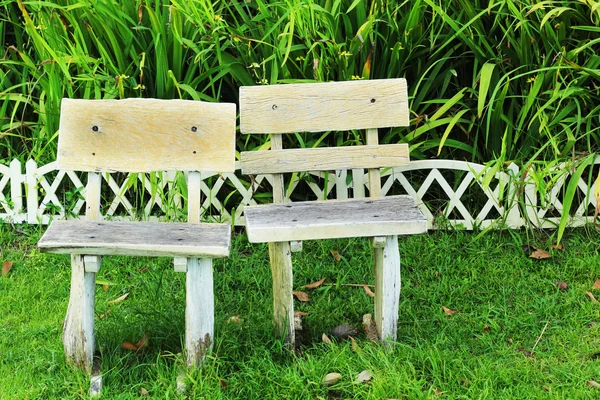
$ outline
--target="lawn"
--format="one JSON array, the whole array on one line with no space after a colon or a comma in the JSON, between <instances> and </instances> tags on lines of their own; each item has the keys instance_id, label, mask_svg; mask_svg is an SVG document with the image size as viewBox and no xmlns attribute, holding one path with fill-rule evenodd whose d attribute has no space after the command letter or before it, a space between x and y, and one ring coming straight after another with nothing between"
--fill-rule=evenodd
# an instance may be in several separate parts
<instances>
[{"instance_id":1,"label":"lawn","mask_svg":"<svg viewBox=\"0 0 600 400\"><path fill-rule=\"evenodd\" d=\"M591 290L600 273L599 234L590 230L567 231L563 250L551 248L546 233L494 232L483 235L461 232L436 233L399 239L403 266L398 341L390 350L369 341L361 330L362 315L373 311L373 299L361 288L347 284L373 283L369 244L362 239L304 242L304 252L295 254L295 289L309 292L310 302L296 302L296 310L306 311L298 349L290 350L272 336L270 275L266 245L250 245L243 234L235 235L230 259L215 261L216 339L214 351L201 370L187 372L188 398L294 399L299 398L396 398L417 399L440 398L599 398L600 392L591 381L600 382L600 306L585 293L590 291L600 299L600 291ZM184 274L175 273L170 259L107 257L97 280L96 316L97 342L103 374L103 397L108 399L177 398L176 379L182 365L181 351L184 331ZM1 261L14 261L11 271L0 278L0 399L24 399L87 398L88 382L86 375L65 365L61 339L62 323L67 306L70 274L68 256L40 254L34 245L41 234L40 228L1 224L0 229ZM355 346L348 340L336 341L329 332L342 322L359 328ZM548 249L553 257L543 260L529 259L522 247L525 243ZM135 343L146 334L150 343L137 352L121 348L124 342ZM343 378L330 388L321 384L325 374L338 371ZM373 377L368 383L354 383L358 373L368 369ZM313 290L299 287L326 278L324 284ZM324 332L334 339L333 345L320 340ZM450 316L442 307L458 311ZM110 303L127 293L125 300ZM555 282L565 282L564 291Z\"/></svg>"}]
</instances>

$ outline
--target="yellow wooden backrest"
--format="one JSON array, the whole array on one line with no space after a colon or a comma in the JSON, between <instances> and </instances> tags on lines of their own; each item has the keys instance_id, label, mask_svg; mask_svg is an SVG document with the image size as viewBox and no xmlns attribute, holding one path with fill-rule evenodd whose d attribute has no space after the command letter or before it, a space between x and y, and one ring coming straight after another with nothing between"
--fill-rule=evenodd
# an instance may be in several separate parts
<instances>
[{"instance_id":1,"label":"yellow wooden backrest","mask_svg":"<svg viewBox=\"0 0 600 400\"><path fill-rule=\"evenodd\" d=\"M136 99L113 100L86 100L62 99L57 161L60 169L95 172L108 171L143 172L163 170L230 172L235 171L235 140L236 106L231 103L214 103L184 100Z\"/></svg>"}]
</instances>

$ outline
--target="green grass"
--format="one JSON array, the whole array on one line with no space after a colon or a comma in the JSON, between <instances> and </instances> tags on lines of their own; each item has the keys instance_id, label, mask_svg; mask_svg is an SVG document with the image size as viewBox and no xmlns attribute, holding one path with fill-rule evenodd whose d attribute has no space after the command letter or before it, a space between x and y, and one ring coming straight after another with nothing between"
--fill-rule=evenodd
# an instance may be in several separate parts
<instances>
[{"instance_id":1,"label":"green grass","mask_svg":"<svg viewBox=\"0 0 600 400\"><path fill-rule=\"evenodd\" d=\"M475 235L461 232L437 233L400 239L403 283L397 344L390 351L369 342L361 333L357 339L360 350L355 352L347 340L330 345L321 342L321 334L344 322L360 327L362 315L373 310L373 301L361 288L341 286L348 283L373 283L367 240L350 240L306 242L302 253L294 254L296 288L324 277L332 285L310 290L310 303L296 303L297 310L307 311L299 351L291 352L272 336L270 278L266 245L249 245L244 235L234 237L231 259L215 262L216 322L216 347L202 370L188 373L190 398L417 398L598 398L599 391L586 385L589 380L600 381L600 331L599 304L593 304L585 294L600 275L599 233L580 230L567 232L563 241L567 251L553 250L553 259L540 261L527 258L519 246L524 243L546 247L547 237L515 232L495 232L477 239ZM148 390L153 398L177 398L175 383L182 362L181 349L184 327L184 275L175 273L169 259L107 257L97 281L110 283L106 291L98 284L95 315L105 317L96 320L97 340L104 377L104 398L117 399L140 398L140 388ZM68 256L40 254L34 246L41 232L32 228L0 226L1 259L15 262L9 274L0 278L0 399L24 399L87 398L88 383L85 374L65 366L61 340L61 329L68 298L69 271ZM119 348L124 341L135 342L149 331L150 345L138 354ZM343 379L329 390L320 383L328 372L341 372ZM368 368L374 377L369 384L352 383L359 372ZM107 303L125 293L131 293L125 301L112 304ZM561 292L553 282L565 281L570 288ZM454 316L445 316L442 305L458 311ZM338 250L343 259L335 262L331 250ZM233 314L242 318L241 324L228 321ZM532 357L526 356L535 347Z\"/></svg>"}]
</instances>

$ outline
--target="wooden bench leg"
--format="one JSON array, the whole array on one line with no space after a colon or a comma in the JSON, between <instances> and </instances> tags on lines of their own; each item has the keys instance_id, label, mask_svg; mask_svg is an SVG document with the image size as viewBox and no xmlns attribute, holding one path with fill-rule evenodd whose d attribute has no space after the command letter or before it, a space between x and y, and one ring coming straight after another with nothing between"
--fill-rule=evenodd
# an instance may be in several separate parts
<instances>
[{"instance_id":1,"label":"wooden bench leg","mask_svg":"<svg viewBox=\"0 0 600 400\"><path fill-rule=\"evenodd\" d=\"M67 312L63 328L63 342L65 354L68 361L81 368L85 369L88 373L92 373L93 358L95 341L94 328L95 277L96 279L96 274L92 272L85 272L84 256L80 255L72 255L71 260L72 268L71 279L70 298Z\"/></svg>"},{"instance_id":2,"label":"wooden bench leg","mask_svg":"<svg viewBox=\"0 0 600 400\"><path fill-rule=\"evenodd\" d=\"M186 320L185 343L186 357L188 366L199 366L209 352L212 348L214 340L214 295L213 280L212 259L204 259L190 258L188 261L186 277L186 309L185 314Z\"/></svg>"},{"instance_id":3,"label":"wooden bench leg","mask_svg":"<svg viewBox=\"0 0 600 400\"><path fill-rule=\"evenodd\" d=\"M291 251L289 242L277 242L273 243L269 243L269 251L273 285L274 317L274 321L277 333L281 337L288 343L293 345L295 340L294 321L294 310L292 293L293 287L293 277Z\"/></svg>"},{"instance_id":4,"label":"wooden bench leg","mask_svg":"<svg viewBox=\"0 0 600 400\"><path fill-rule=\"evenodd\" d=\"M400 259L397 236L387 236L384 248L373 248L373 254L375 274L375 320L379 336L381 340L396 340L400 291L401 286L400 273Z\"/></svg>"}]
</instances>

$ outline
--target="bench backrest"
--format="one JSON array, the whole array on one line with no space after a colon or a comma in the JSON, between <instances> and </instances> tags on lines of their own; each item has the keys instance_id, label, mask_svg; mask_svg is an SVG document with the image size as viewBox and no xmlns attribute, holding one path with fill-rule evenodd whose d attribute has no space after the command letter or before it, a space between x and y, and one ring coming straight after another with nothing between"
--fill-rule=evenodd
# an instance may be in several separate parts
<instances>
[{"instance_id":1,"label":"bench backrest","mask_svg":"<svg viewBox=\"0 0 600 400\"><path fill-rule=\"evenodd\" d=\"M235 104L225 103L213 103L184 100L134 99L116 100L86 100L62 99L57 161L60 169L95 172L113 171L132 172L143 172L173 170L180 171L190 171L235 172Z\"/></svg>"},{"instance_id":2,"label":"bench backrest","mask_svg":"<svg viewBox=\"0 0 600 400\"><path fill-rule=\"evenodd\" d=\"M369 188L371 197L380 197L379 168L406 165L409 161L408 144L379 145L377 128L409 126L409 112L406 79L379 80L240 87L241 133L271 134L271 150L243 152L241 156L242 173L246 174L300 172L305 171L368 168L370 177ZM367 129L367 144L363 146L349 146L329 148L282 149L281 133L358 130ZM274 180L274 202L283 201L282 177L276 176Z\"/></svg>"}]
</instances>

